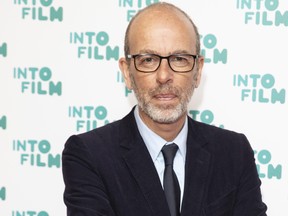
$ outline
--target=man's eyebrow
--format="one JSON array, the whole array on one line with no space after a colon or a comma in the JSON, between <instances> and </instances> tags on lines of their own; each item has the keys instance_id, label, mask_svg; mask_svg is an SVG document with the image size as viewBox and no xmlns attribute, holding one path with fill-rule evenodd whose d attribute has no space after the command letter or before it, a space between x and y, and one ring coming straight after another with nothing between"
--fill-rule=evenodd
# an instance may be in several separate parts
<instances>
[{"instance_id":1,"label":"man's eyebrow","mask_svg":"<svg viewBox=\"0 0 288 216\"><path fill-rule=\"evenodd\" d=\"M160 53L154 50L148 49L143 49L141 50L137 53L142 54L154 54L161 55ZM186 50L180 49L177 50L173 51L174 52L169 52L168 55L179 54L190 54L192 53Z\"/></svg>"},{"instance_id":2,"label":"man's eyebrow","mask_svg":"<svg viewBox=\"0 0 288 216\"><path fill-rule=\"evenodd\" d=\"M182 50L178 49L180 50L176 50L171 53L168 54L190 54L192 53L186 50Z\"/></svg>"},{"instance_id":3,"label":"man's eyebrow","mask_svg":"<svg viewBox=\"0 0 288 216\"><path fill-rule=\"evenodd\" d=\"M139 51L139 54L159 54L157 51L149 49L143 49Z\"/></svg>"},{"instance_id":4,"label":"man's eyebrow","mask_svg":"<svg viewBox=\"0 0 288 216\"><path fill-rule=\"evenodd\" d=\"M160 55L162 54L158 52L155 50L147 49L143 49L141 50L137 53L135 54L153 54ZM167 55L183 54L192 54L191 50L190 52L187 50L181 49L177 49L179 50L174 50L173 52L169 52Z\"/></svg>"}]
</instances>

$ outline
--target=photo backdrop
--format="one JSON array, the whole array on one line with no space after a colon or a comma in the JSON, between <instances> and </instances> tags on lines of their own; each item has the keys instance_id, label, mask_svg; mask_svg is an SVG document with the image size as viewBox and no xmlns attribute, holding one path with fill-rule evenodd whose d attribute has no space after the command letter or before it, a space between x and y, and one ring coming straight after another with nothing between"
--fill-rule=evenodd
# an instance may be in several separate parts
<instances>
[{"instance_id":1,"label":"photo backdrop","mask_svg":"<svg viewBox=\"0 0 288 216\"><path fill-rule=\"evenodd\" d=\"M126 26L138 10L156 1L148 0L79 0L0 0L0 165L0 216L57 216L67 214L62 198L64 188L61 169L61 155L65 142L70 135L84 132L119 119L128 113L136 102L133 93L126 89L118 65L118 60L123 54L123 43ZM246 134L255 152L255 160L262 183L263 200L268 206L268 216L288 215L288 176L287 99L288 67L287 63L288 37L288 0L203 0L199 1L171 0L171 2L185 10L198 26L201 37L202 54L205 58L204 72L200 86L196 91L189 106L189 116L199 121Z\"/></svg>"}]
</instances>

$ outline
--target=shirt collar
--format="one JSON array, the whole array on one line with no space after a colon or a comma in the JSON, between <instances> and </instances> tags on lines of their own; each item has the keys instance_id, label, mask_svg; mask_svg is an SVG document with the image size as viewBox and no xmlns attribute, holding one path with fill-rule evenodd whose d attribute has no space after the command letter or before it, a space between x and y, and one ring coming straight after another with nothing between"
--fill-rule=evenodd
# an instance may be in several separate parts
<instances>
[{"instance_id":1,"label":"shirt collar","mask_svg":"<svg viewBox=\"0 0 288 216\"><path fill-rule=\"evenodd\" d=\"M166 144L174 143L178 145L180 153L184 160L185 161L186 152L186 148L188 129L188 124L187 117L186 117L183 128L182 128L180 132L177 136L172 142L168 142L155 133L145 125L145 124L142 120L139 114L139 107L137 106L134 110L134 114L138 128L139 131L145 143L153 161L154 162L157 158L163 146Z\"/></svg>"}]
</instances>

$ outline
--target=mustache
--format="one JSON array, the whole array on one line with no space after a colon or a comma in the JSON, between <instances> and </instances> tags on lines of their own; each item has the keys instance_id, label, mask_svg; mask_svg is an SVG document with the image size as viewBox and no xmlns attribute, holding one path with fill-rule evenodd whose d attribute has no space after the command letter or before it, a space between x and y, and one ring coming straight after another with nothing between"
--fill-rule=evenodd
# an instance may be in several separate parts
<instances>
[{"instance_id":1,"label":"mustache","mask_svg":"<svg viewBox=\"0 0 288 216\"><path fill-rule=\"evenodd\" d=\"M174 87L168 84L163 84L165 85L160 85L157 87L153 89L149 90L149 95L152 96L156 95L157 94L173 94L177 96L180 96L181 89L180 89L176 87Z\"/></svg>"}]
</instances>

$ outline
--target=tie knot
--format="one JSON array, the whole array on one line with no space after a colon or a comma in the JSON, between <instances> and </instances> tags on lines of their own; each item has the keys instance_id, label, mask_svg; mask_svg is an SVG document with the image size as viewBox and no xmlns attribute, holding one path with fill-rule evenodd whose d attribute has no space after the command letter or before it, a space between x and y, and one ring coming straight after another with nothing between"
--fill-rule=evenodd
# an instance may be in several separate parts
<instances>
[{"instance_id":1,"label":"tie knot","mask_svg":"<svg viewBox=\"0 0 288 216\"><path fill-rule=\"evenodd\" d=\"M176 153L178 149L178 145L177 145L174 143L171 144L163 146L162 150L161 150L163 154L165 162L165 166L172 165L173 165L173 161Z\"/></svg>"}]
</instances>

